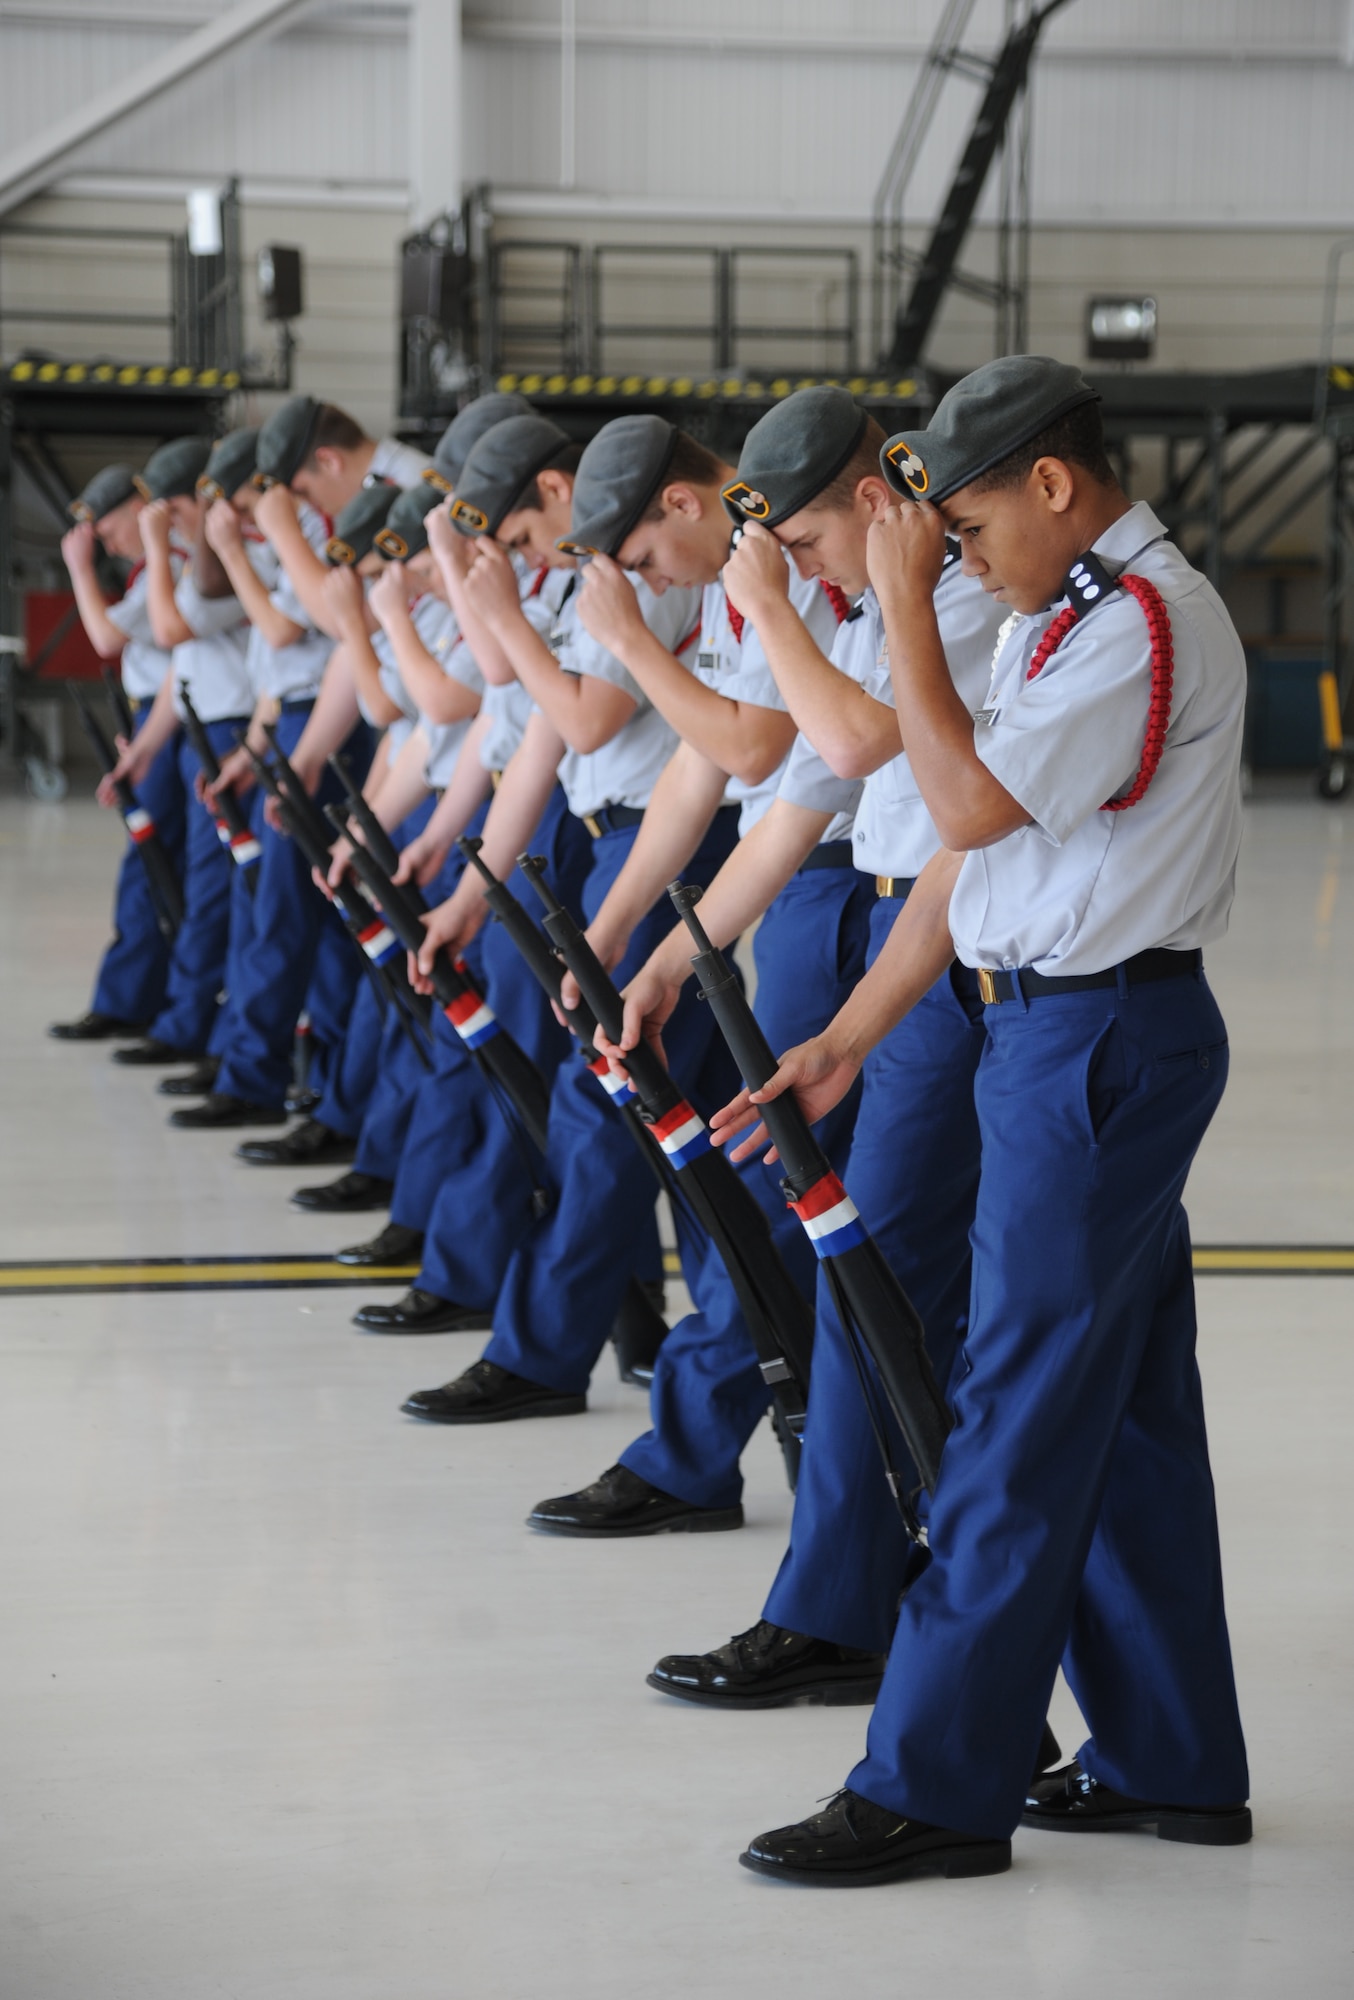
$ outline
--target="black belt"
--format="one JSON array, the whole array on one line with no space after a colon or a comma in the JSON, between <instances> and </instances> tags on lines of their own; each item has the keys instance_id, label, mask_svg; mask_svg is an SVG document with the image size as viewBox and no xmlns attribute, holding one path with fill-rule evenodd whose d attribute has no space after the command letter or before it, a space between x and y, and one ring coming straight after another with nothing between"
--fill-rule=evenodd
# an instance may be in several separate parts
<instances>
[{"instance_id":1,"label":"black belt","mask_svg":"<svg viewBox=\"0 0 1354 2000\"><path fill-rule=\"evenodd\" d=\"M281 713L294 713L313 709L317 697L312 695L308 697L284 698L280 704Z\"/></svg>"},{"instance_id":2,"label":"black belt","mask_svg":"<svg viewBox=\"0 0 1354 2000\"><path fill-rule=\"evenodd\" d=\"M825 869L841 869L854 867L853 845L850 839L837 841L823 842L816 846L802 863L797 873L802 873Z\"/></svg>"},{"instance_id":3,"label":"black belt","mask_svg":"<svg viewBox=\"0 0 1354 2000\"><path fill-rule=\"evenodd\" d=\"M1015 972L977 968L978 989L984 1004L997 1004L1014 999L1118 987L1121 976L1131 985L1197 975L1204 969L1202 951L1155 948L1138 953L1117 966L1095 973L1064 976L1045 976L1024 967Z\"/></svg>"},{"instance_id":4,"label":"black belt","mask_svg":"<svg viewBox=\"0 0 1354 2000\"><path fill-rule=\"evenodd\" d=\"M877 875L875 879L876 896L883 899L905 899L915 887L916 877L905 877Z\"/></svg>"},{"instance_id":5,"label":"black belt","mask_svg":"<svg viewBox=\"0 0 1354 2000\"><path fill-rule=\"evenodd\" d=\"M644 809L620 805L610 805L580 816L590 835L596 840L604 834L635 827L644 819Z\"/></svg>"}]
</instances>

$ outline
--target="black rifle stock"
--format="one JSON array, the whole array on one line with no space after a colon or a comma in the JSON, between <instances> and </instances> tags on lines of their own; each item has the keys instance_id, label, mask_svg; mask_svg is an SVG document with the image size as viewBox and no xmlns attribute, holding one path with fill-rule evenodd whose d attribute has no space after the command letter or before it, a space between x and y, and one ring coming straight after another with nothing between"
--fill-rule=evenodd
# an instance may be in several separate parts
<instances>
[{"instance_id":1,"label":"black rifle stock","mask_svg":"<svg viewBox=\"0 0 1354 2000\"><path fill-rule=\"evenodd\" d=\"M257 888L257 870L261 855L260 845L233 788L228 787L203 804L212 816L219 839L243 874L247 887L252 895ZM209 786L220 778L221 768L204 726L196 711L185 683L179 682L178 692L187 736Z\"/></svg>"},{"instance_id":2,"label":"black rifle stock","mask_svg":"<svg viewBox=\"0 0 1354 2000\"><path fill-rule=\"evenodd\" d=\"M114 787L116 802L128 835L139 856L145 874L157 927L167 942L173 943L184 915L181 884L170 857L159 838L150 814L140 805L131 785L119 778ZM117 754L78 683L66 684L85 733L103 774L108 777L116 768Z\"/></svg>"},{"instance_id":3,"label":"black rifle stock","mask_svg":"<svg viewBox=\"0 0 1354 2000\"><path fill-rule=\"evenodd\" d=\"M813 1310L788 1273L775 1248L765 1214L723 1154L711 1146L704 1124L685 1099L657 1054L643 1042L627 1054L626 1065L645 1125L658 1143L684 1197L719 1250L747 1322L763 1374L792 1437L802 1436L812 1351ZM623 1027L623 1000L572 916L555 897L538 862L524 854L517 863L543 903L545 932L577 983L586 1006L611 1042L619 1042Z\"/></svg>"},{"instance_id":4,"label":"black rifle stock","mask_svg":"<svg viewBox=\"0 0 1354 2000\"><path fill-rule=\"evenodd\" d=\"M443 948L435 956L431 978L437 1001L492 1086L497 1086L542 1157L547 1145L550 1084L531 1058L501 1025L474 983ZM427 939L420 917L427 906L414 884L396 884L369 845L354 845L350 863L381 906L398 937L415 957ZM611 1333L624 1377L650 1367L668 1328L641 1285L631 1278ZM329 806L325 811L332 824L344 831L343 813Z\"/></svg>"},{"instance_id":5,"label":"black rifle stock","mask_svg":"<svg viewBox=\"0 0 1354 2000\"><path fill-rule=\"evenodd\" d=\"M586 1050L591 1050L598 1022L585 1004L566 1010L561 1003L562 963L544 932L503 881L497 877L482 859L482 839L463 835L456 840L459 849L484 882L486 902L496 920L500 922L551 1002L559 1004L569 1027Z\"/></svg>"},{"instance_id":6,"label":"black rifle stock","mask_svg":"<svg viewBox=\"0 0 1354 2000\"><path fill-rule=\"evenodd\" d=\"M431 1068L431 1059L417 1030L426 1025L417 998L408 987L397 939L379 911L356 884L343 881L333 895L347 932L361 953L364 966L384 1006L393 1004L401 1028L424 1068ZM312 869L328 874L330 837L326 823L317 808L313 818L297 809L275 771L249 746L243 735L238 739L258 780L277 803L286 830ZM298 791L303 791L293 771L292 777Z\"/></svg>"},{"instance_id":7,"label":"black rifle stock","mask_svg":"<svg viewBox=\"0 0 1354 2000\"><path fill-rule=\"evenodd\" d=\"M535 1146L544 1153L550 1096L547 1081L513 1038L503 1030L477 987L445 950L438 949L430 977L438 1004L482 1071L503 1089ZM404 950L416 956L428 938L421 920L423 900L415 887L413 901L405 893L409 885L395 885L390 873L369 846L354 841L349 864L382 911ZM349 831L343 810L329 805L325 816L342 835Z\"/></svg>"},{"instance_id":8,"label":"black rifle stock","mask_svg":"<svg viewBox=\"0 0 1354 2000\"><path fill-rule=\"evenodd\" d=\"M329 766L343 786L348 815L361 829L363 841L388 875L393 877L399 867L399 853L393 841L362 793L341 753L336 752L328 758ZM414 884L403 885L408 900L418 897L420 907L426 907Z\"/></svg>"},{"instance_id":9,"label":"black rifle stock","mask_svg":"<svg viewBox=\"0 0 1354 2000\"><path fill-rule=\"evenodd\" d=\"M953 1422L925 1348L922 1324L906 1293L863 1225L791 1092L757 1107L785 1168L781 1186L830 1273L848 1317L847 1335L856 1326L875 1364L886 1397L924 1486L934 1493L942 1449ZM676 883L668 891L697 948L692 962L703 994L749 1088L758 1090L780 1066L723 954L712 945L694 911L702 892L698 887Z\"/></svg>"}]
</instances>

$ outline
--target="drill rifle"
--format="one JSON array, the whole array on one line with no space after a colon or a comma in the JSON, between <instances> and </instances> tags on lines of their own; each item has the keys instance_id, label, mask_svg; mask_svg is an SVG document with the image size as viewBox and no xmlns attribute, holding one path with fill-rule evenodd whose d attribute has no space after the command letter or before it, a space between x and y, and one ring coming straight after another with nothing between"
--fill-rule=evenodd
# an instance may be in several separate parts
<instances>
[{"instance_id":1,"label":"drill rifle","mask_svg":"<svg viewBox=\"0 0 1354 2000\"><path fill-rule=\"evenodd\" d=\"M184 911L181 885L172 860L160 839L150 814L141 806L131 785L119 778L114 787L116 802L128 835L143 866L158 929L167 942L172 943L182 922ZM117 753L78 683L66 684L85 733L103 774L109 776L117 766Z\"/></svg>"},{"instance_id":2,"label":"drill rifle","mask_svg":"<svg viewBox=\"0 0 1354 2000\"><path fill-rule=\"evenodd\" d=\"M780 1156L784 1171L781 1184L787 1200L805 1228L833 1288L849 1339L857 1331L873 1361L887 1401L925 1488L934 1493L943 1446L953 1421L926 1351L921 1321L906 1293L866 1229L791 1092L757 1107ZM762 1087L780 1067L727 960L711 943L694 911L702 892L698 886L674 883L668 891L697 948L692 961L702 992L750 1090ZM891 1487L901 1505L905 1501L881 1430L879 1434Z\"/></svg>"}]
</instances>

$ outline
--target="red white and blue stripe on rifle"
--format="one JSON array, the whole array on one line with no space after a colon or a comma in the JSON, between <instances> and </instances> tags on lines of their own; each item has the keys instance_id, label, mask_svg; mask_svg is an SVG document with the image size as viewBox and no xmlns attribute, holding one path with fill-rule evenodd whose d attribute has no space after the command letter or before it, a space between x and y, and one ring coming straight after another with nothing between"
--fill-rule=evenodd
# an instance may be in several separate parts
<instances>
[{"instance_id":1,"label":"red white and blue stripe on rifle","mask_svg":"<svg viewBox=\"0 0 1354 2000\"><path fill-rule=\"evenodd\" d=\"M486 1001L470 986L466 991L456 997L443 1011L457 1033L470 1049L478 1048L500 1032L500 1024Z\"/></svg>"},{"instance_id":2,"label":"red white and blue stripe on rifle","mask_svg":"<svg viewBox=\"0 0 1354 2000\"><path fill-rule=\"evenodd\" d=\"M154 837L156 829L149 813L143 808L136 806L125 812L124 821L128 834L135 843L141 843Z\"/></svg>"},{"instance_id":3,"label":"red white and blue stripe on rifle","mask_svg":"<svg viewBox=\"0 0 1354 2000\"><path fill-rule=\"evenodd\" d=\"M359 933L359 941L368 958L377 965L385 965L398 956L401 948L395 935L383 919L377 918Z\"/></svg>"},{"instance_id":4,"label":"red white and blue stripe on rifle","mask_svg":"<svg viewBox=\"0 0 1354 2000\"><path fill-rule=\"evenodd\" d=\"M637 1094L628 1078L613 1071L606 1057L598 1057L587 1062L589 1069L617 1105L623 1107L636 1101Z\"/></svg>"},{"instance_id":5,"label":"red white and blue stripe on rifle","mask_svg":"<svg viewBox=\"0 0 1354 2000\"><path fill-rule=\"evenodd\" d=\"M788 1204L803 1224L820 1260L844 1252L866 1241L866 1231L853 1202L836 1176L829 1174L812 1187L800 1201Z\"/></svg>"},{"instance_id":6,"label":"red white and blue stripe on rifle","mask_svg":"<svg viewBox=\"0 0 1354 2000\"><path fill-rule=\"evenodd\" d=\"M669 1112L653 1123L650 1129L673 1166L679 1168L686 1165L710 1148L710 1140L704 1123L689 1104L681 1100Z\"/></svg>"},{"instance_id":7,"label":"red white and blue stripe on rifle","mask_svg":"<svg viewBox=\"0 0 1354 2000\"><path fill-rule=\"evenodd\" d=\"M217 818L214 822L220 843L228 849L235 864L241 867L247 867L257 862L261 855L261 846L251 830L247 827L234 835L228 823L224 818Z\"/></svg>"}]
</instances>

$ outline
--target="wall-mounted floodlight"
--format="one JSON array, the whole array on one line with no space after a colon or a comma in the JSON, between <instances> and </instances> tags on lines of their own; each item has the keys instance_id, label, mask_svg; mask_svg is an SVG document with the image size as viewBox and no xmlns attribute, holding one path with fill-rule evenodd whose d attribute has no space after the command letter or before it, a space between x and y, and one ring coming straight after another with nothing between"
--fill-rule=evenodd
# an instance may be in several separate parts
<instances>
[{"instance_id":1,"label":"wall-mounted floodlight","mask_svg":"<svg viewBox=\"0 0 1354 2000\"><path fill-rule=\"evenodd\" d=\"M218 188L192 189L187 196L188 230L189 251L196 256L216 256L222 253L224 241L221 196Z\"/></svg>"},{"instance_id":2,"label":"wall-mounted floodlight","mask_svg":"<svg viewBox=\"0 0 1354 2000\"><path fill-rule=\"evenodd\" d=\"M1088 358L1095 360L1143 361L1151 359L1155 348L1157 328L1157 301L1151 297L1124 298L1100 297L1087 302L1086 349Z\"/></svg>"}]
</instances>

